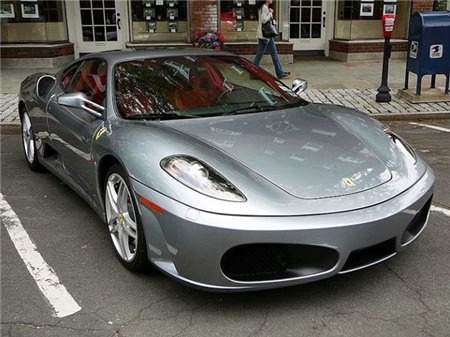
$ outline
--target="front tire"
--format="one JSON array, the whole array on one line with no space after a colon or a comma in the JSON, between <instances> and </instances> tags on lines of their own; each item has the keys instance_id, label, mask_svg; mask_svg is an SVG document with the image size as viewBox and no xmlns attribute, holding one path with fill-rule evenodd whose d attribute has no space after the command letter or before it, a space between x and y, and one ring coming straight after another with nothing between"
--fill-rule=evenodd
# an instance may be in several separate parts
<instances>
[{"instance_id":1,"label":"front tire","mask_svg":"<svg viewBox=\"0 0 450 337\"><path fill-rule=\"evenodd\" d=\"M39 163L38 154L38 150L36 145L35 136L33 131L31 121L28 113L25 109L22 114L21 122L22 134L22 142L26 161L31 170L36 171L42 171L43 169L42 165Z\"/></svg>"},{"instance_id":2,"label":"front tire","mask_svg":"<svg viewBox=\"0 0 450 337\"><path fill-rule=\"evenodd\" d=\"M106 219L111 238L116 254L123 265L128 269L132 271L141 271L148 267L149 263L146 247L146 242L136 202L132 193L132 189L127 175L124 169L119 165L115 163L109 170L106 176L105 187L105 203Z\"/></svg>"}]
</instances>

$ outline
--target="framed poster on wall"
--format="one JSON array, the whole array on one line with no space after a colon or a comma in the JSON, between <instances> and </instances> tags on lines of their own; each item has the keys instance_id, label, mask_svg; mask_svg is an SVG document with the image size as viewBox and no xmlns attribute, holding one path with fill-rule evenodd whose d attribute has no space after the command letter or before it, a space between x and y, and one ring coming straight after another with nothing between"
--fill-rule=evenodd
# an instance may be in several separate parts
<instances>
[{"instance_id":1,"label":"framed poster on wall","mask_svg":"<svg viewBox=\"0 0 450 337\"><path fill-rule=\"evenodd\" d=\"M374 3L372 2L361 2L360 11L360 16L373 16L374 14Z\"/></svg>"},{"instance_id":2,"label":"framed poster on wall","mask_svg":"<svg viewBox=\"0 0 450 337\"><path fill-rule=\"evenodd\" d=\"M144 7L152 7L154 5L155 1L153 0L145 0L143 1Z\"/></svg>"},{"instance_id":3,"label":"framed poster on wall","mask_svg":"<svg viewBox=\"0 0 450 337\"><path fill-rule=\"evenodd\" d=\"M167 13L167 19L170 20L176 20L178 17L178 9L168 9L166 13Z\"/></svg>"},{"instance_id":4,"label":"framed poster on wall","mask_svg":"<svg viewBox=\"0 0 450 337\"><path fill-rule=\"evenodd\" d=\"M26 1L28 2L23 2L21 3L21 7L22 17L25 18L39 18L39 12L37 2L36 2Z\"/></svg>"},{"instance_id":5,"label":"framed poster on wall","mask_svg":"<svg viewBox=\"0 0 450 337\"><path fill-rule=\"evenodd\" d=\"M155 12L155 8L144 8L143 13L144 19L147 20L151 20L155 18L156 17Z\"/></svg>"},{"instance_id":6,"label":"framed poster on wall","mask_svg":"<svg viewBox=\"0 0 450 337\"><path fill-rule=\"evenodd\" d=\"M178 3L178 0L167 0L168 6L171 7L176 7Z\"/></svg>"},{"instance_id":7,"label":"framed poster on wall","mask_svg":"<svg viewBox=\"0 0 450 337\"><path fill-rule=\"evenodd\" d=\"M0 18L15 18L15 13L13 4L7 3L0 3Z\"/></svg>"},{"instance_id":8,"label":"framed poster on wall","mask_svg":"<svg viewBox=\"0 0 450 337\"><path fill-rule=\"evenodd\" d=\"M156 32L157 26L156 22L147 22L147 29L149 33L153 33Z\"/></svg>"},{"instance_id":9,"label":"framed poster on wall","mask_svg":"<svg viewBox=\"0 0 450 337\"><path fill-rule=\"evenodd\" d=\"M174 33L176 33L178 30L178 22L176 21L172 21L170 22L169 20L168 24L168 28L169 32Z\"/></svg>"}]
</instances>

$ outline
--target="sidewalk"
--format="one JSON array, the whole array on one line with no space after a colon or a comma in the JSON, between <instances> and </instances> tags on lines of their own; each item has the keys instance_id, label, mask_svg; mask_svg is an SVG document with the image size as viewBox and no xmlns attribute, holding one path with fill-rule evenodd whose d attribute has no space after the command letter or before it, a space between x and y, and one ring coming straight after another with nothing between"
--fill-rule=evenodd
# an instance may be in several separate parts
<instances>
[{"instance_id":1,"label":"sidewalk","mask_svg":"<svg viewBox=\"0 0 450 337\"><path fill-rule=\"evenodd\" d=\"M389 67L388 85L391 90L391 103L378 103L374 101L381 82L382 61L354 62L348 63L334 60L323 57L297 58L293 64L285 65L283 70L291 72L291 76L283 81L290 86L294 78L303 78L308 81L309 87L301 96L310 101L342 105L358 109L376 118L383 119L428 118L450 118L450 102L418 103L414 104L395 96L397 91L403 88L404 82L406 65L404 60L390 60ZM17 100L21 81L30 74L38 72L55 72L59 69L1 69L0 106L1 117L0 124L3 129L17 130L20 125L17 108ZM436 84L439 88L444 86L444 76L438 74ZM416 74L410 74L409 88L415 88ZM422 91L427 90L430 80L426 75L422 82ZM270 62L263 67L273 74L273 67Z\"/></svg>"}]
</instances>

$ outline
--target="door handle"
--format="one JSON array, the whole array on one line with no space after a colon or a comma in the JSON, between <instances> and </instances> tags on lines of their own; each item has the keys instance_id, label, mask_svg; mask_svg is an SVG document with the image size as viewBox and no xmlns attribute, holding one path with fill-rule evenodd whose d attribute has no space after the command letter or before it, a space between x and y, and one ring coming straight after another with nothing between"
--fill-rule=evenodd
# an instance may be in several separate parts
<instances>
[{"instance_id":1,"label":"door handle","mask_svg":"<svg viewBox=\"0 0 450 337\"><path fill-rule=\"evenodd\" d=\"M324 11L323 14L323 28L327 27L326 26L326 11Z\"/></svg>"},{"instance_id":2,"label":"door handle","mask_svg":"<svg viewBox=\"0 0 450 337\"><path fill-rule=\"evenodd\" d=\"M119 31L121 28L120 24L121 20L120 17L120 13L117 13L116 16L116 21Z\"/></svg>"}]
</instances>

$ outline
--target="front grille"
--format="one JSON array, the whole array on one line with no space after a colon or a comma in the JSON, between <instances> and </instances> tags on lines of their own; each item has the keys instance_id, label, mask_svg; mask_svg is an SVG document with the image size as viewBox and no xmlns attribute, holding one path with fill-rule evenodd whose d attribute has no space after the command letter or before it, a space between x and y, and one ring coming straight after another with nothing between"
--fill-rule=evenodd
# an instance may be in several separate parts
<instances>
[{"instance_id":1,"label":"front grille","mask_svg":"<svg viewBox=\"0 0 450 337\"><path fill-rule=\"evenodd\" d=\"M241 281L257 281L283 279L320 273L333 268L336 264L338 259L338 254L335 250L325 247L305 245L273 244L249 244L235 247L226 252L222 258L221 263L221 267L224 274L231 279Z\"/></svg>"}]
</instances>

